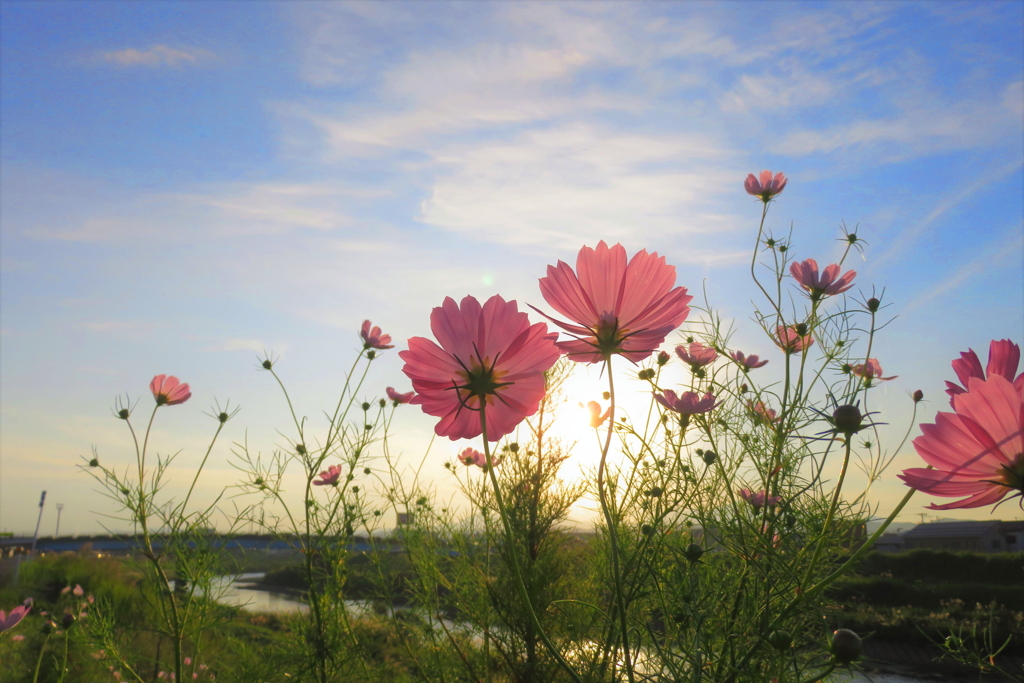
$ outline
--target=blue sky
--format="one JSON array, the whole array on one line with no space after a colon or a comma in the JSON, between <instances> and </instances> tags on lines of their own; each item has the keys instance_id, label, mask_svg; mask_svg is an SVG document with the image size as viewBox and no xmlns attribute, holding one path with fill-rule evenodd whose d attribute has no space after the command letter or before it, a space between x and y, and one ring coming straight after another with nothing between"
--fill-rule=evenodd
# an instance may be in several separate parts
<instances>
[{"instance_id":1,"label":"blue sky","mask_svg":"<svg viewBox=\"0 0 1024 683\"><path fill-rule=\"evenodd\" d=\"M273 426L286 426L284 409L267 376L253 371L256 353L271 348L304 413L314 416L332 402L357 346L357 325L369 317L399 340L428 333L428 311L447 295L504 296L537 305L544 267L602 239L665 253L691 291L707 287L712 303L753 340L747 266L759 209L741 187L747 172L782 169L792 180L768 218L775 232L794 231L794 254L827 262L838 255L837 230L843 221L869 242L865 258L854 263L861 291L884 287L894 320L876 351L892 381L878 399L900 425L906 393L920 387L929 397L923 420L945 406L941 391L952 358L970 346L982 352L994 337L1024 342L1024 42L1024 8L1016 2L620 3L3 2L2 9L0 162L2 275L0 319L0 530L32 529L39 489L74 512L65 531L94 531L93 513L110 511L74 462L95 444L104 460L128 463L128 437L108 409L117 394L143 395L152 374L175 373L195 388L192 402L160 416L159 448L182 451L181 470L198 461L210 426L201 411L216 397L244 405L223 445L207 493L229 476L227 441L248 438L266 451L281 441ZM374 366L374 390L407 385L393 352ZM431 422L409 409L402 433L410 453L420 448ZM901 490L894 471L878 490L883 505ZM916 466L918 457L906 447L895 467ZM995 514L1006 519L1020 512L1007 504ZM984 519L988 509L960 515Z\"/></svg>"}]
</instances>

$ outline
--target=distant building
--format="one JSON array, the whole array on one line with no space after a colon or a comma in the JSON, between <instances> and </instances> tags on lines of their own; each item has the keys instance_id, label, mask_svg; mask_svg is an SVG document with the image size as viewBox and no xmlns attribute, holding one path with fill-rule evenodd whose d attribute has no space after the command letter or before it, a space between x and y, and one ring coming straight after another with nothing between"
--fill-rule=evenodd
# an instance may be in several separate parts
<instances>
[{"instance_id":1,"label":"distant building","mask_svg":"<svg viewBox=\"0 0 1024 683\"><path fill-rule=\"evenodd\" d=\"M1024 522L1004 522L997 520L989 521L964 521L925 523L917 526L901 535L907 551L921 548L938 550L984 552L988 553L1021 550L1024 545Z\"/></svg>"},{"instance_id":2,"label":"distant building","mask_svg":"<svg viewBox=\"0 0 1024 683\"><path fill-rule=\"evenodd\" d=\"M406 526L412 524L413 520L413 512L397 512L397 526Z\"/></svg>"},{"instance_id":3,"label":"distant building","mask_svg":"<svg viewBox=\"0 0 1024 683\"><path fill-rule=\"evenodd\" d=\"M872 550L879 552L900 552L906 550L906 545L902 536L897 533L885 533L876 540Z\"/></svg>"}]
</instances>

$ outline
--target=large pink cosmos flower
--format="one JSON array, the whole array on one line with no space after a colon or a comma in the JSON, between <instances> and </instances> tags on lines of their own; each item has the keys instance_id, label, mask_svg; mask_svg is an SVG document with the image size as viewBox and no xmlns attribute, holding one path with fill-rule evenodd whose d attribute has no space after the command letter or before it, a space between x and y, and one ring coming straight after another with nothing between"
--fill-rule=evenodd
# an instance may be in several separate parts
<instances>
[{"instance_id":1,"label":"large pink cosmos flower","mask_svg":"<svg viewBox=\"0 0 1024 683\"><path fill-rule=\"evenodd\" d=\"M812 300L816 301L823 296L832 296L846 291L851 288L856 272L852 270L848 271L839 278L840 264L831 264L819 275L818 265L814 259L808 259L802 262L795 262L791 265L790 272L792 276L809 294Z\"/></svg>"},{"instance_id":2,"label":"large pink cosmos flower","mask_svg":"<svg viewBox=\"0 0 1024 683\"><path fill-rule=\"evenodd\" d=\"M383 334L380 326L372 326L371 320L364 320L359 334L364 343L364 350L374 349L381 350L391 349L395 346L391 344L391 335Z\"/></svg>"},{"instance_id":3,"label":"large pink cosmos flower","mask_svg":"<svg viewBox=\"0 0 1024 683\"><path fill-rule=\"evenodd\" d=\"M717 359L718 355L714 348L704 346L699 342L692 342L688 346L682 345L677 346L675 350L680 359L689 364L692 370L696 370L713 362Z\"/></svg>"},{"instance_id":4,"label":"large pink cosmos flower","mask_svg":"<svg viewBox=\"0 0 1024 683\"><path fill-rule=\"evenodd\" d=\"M1018 390L1024 390L1024 371L1020 375L1016 375L1020 357L1020 348L1008 339L990 341L990 345L988 366L983 370L977 354L971 349L961 353L961 358L952 361L952 366L963 386L950 381L946 381L946 392L951 398L951 405L953 405L953 397L959 394L965 393L969 378L974 377L983 379L995 375L1001 375L1013 384Z\"/></svg>"},{"instance_id":5,"label":"large pink cosmos flower","mask_svg":"<svg viewBox=\"0 0 1024 683\"><path fill-rule=\"evenodd\" d=\"M664 407L687 417L694 414L704 413L713 409L717 403L716 398L708 392L702 398L696 392L685 392L678 396L673 390L665 390L662 395L654 394L655 399Z\"/></svg>"},{"instance_id":6,"label":"large pink cosmos flower","mask_svg":"<svg viewBox=\"0 0 1024 683\"><path fill-rule=\"evenodd\" d=\"M773 175L770 170L763 170L758 178L749 173L744 185L746 192L761 199L765 203L769 202L773 197L781 193L787 184L788 180L781 171Z\"/></svg>"},{"instance_id":7,"label":"large pink cosmos flower","mask_svg":"<svg viewBox=\"0 0 1024 683\"><path fill-rule=\"evenodd\" d=\"M394 403L395 406L409 403L415 395L415 392L400 393L392 387L386 387L386 394L390 400Z\"/></svg>"},{"instance_id":8,"label":"large pink cosmos flower","mask_svg":"<svg viewBox=\"0 0 1024 683\"><path fill-rule=\"evenodd\" d=\"M326 470L319 473L321 479L311 482L316 486L323 486L327 485L334 486L338 485L342 473L342 469L340 465L333 465Z\"/></svg>"},{"instance_id":9,"label":"large pink cosmos flower","mask_svg":"<svg viewBox=\"0 0 1024 683\"><path fill-rule=\"evenodd\" d=\"M754 355L746 356L742 351L734 351L729 356L743 367L744 372L748 371L748 370L762 367L769 362L766 360L760 360L758 355Z\"/></svg>"},{"instance_id":10,"label":"large pink cosmos flower","mask_svg":"<svg viewBox=\"0 0 1024 683\"><path fill-rule=\"evenodd\" d=\"M780 349L787 353L798 353L804 351L815 343L809 333L801 335L797 325L791 326L781 326L777 328L775 340Z\"/></svg>"},{"instance_id":11,"label":"large pink cosmos flower","mask_svg":"<svg viewBox=\"0 0 1024 683\"><path fill-rule=\"evenodd\" d=\"M911 468L898 475L909 486L932 495L944 497L968 496L964 499L941 505L932 504L928 508L937 510L980 507L997 502L1013 490L1024 497L1024 391L1015 387L1001 374L993 374L986 379L975 377L968 378L968 391L953 397L955 413L939 412L935 423L922 425L922 434L913 443L919 455L935 469Z\"/></svg>"},{"instance_id":12,"label":"large pink cosmos flower","mask_svg":"<svg viewBox=\"0 0 1024 683\"><path fill-rule=\"evenodd\" d=\"M0 633L14 628L27 614L31 608L30 603L26 603L12 609L7 613L0 609Z\"/></svg>"},{"instance_id":13,"label":"large pink cosmos flower","mask_svg":"<svg viewBox=\"0 0 1024 683\"><path fill-rule=\"evenodd\" d=\"M865 364L859 364L851 366L851 371L854 375L862 378L869 387L874 380L885 381L889 381L897 378L897 376L882 377L883 371L878 360L870 357Z\"/></svg>"},{"instance_id":14,"label":"large pink cosmos flower","mask_svg":"<svg viewBox=\"0 0 1024 683\"><path fill-rule=\"evenodd\" d=\"M545 316L576 339L558 343L558 347L573 361L593 364L618 353L635 363L647 358L687 317L690 311L688 304L692 299L685 287L674 287L677 271L655 252L640 251L627 262L625 249L620 243L609 248L603 240L594 248L583 246L578 255L576 272L565 262L559 261L557 266L548 266L546 277L540 279L540 290L548 304L573 322L567 323Z\"/></svg>"},{"instance_id":15,"label":"large pink cosmos flower","mask_svg":"<svg viewBox=\"0 0 1024 683\"><path fill-rule=\"evenodd\" d=\"M556 362L560 354L555 344L556 333L549 333L544 323L530 324L527 315L519 311L515 301L507 302L495 294L482 305L469 295L459 304L449 297L431 313L431 329L440 345L428 339L417 337L409 339L409 349L398 354L406 362L402 370L411 380L417 395L410 403L422 406L424 413L441 418L435 428L436 434L455 440L481 435L480 410L485 406L487 440L495 441L512 432L521 421L536 412L545 391L544 373Z\"/></svg>"},{"instance_id":16,"label":"large pink cosmos flower","mask_svg":"<svg viewBox=\"0 0 1024 683\"><path fill-rule=\"evenodd\" d=\"M165 405L174 405L182 403L188 400L191 396L190 388L188 384L181 383L176 376L169 376L161 374L154 377L151 382L150 388L158 406Z\"/></svg>"}]
</instances>

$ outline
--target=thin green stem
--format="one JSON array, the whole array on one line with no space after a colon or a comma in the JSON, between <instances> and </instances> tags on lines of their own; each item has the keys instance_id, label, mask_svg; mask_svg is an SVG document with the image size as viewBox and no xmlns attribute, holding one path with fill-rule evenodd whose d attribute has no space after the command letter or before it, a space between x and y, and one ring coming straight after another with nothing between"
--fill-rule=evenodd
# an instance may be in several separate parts
<instances>
[{"instance_id":1,"label":"thin green stem","mask_svg":"<svg viewBox=\"0 0 1024 683\"><path fill-rule=\"evenodd\" d=\"M540 622L527 590L525 584L516 554L515 538L491 457L486 425L485 402L480 401L480 416L484 451L489 477L494 491L496 504L503 524L510 561L516 581L517 589L532 623L548 651L576 683L584 683L578 674L563 657L549 637Z\"/></svg>"},{"instance_id":2,"label":"thin green stem","mask_svg":"<svg viewBox=\"0 0 1024 683\"><path fill-rule=\"evenodd\" d=\"M38 656L33 678L31 683L37 683L38 681L41 665L41 664L46 647L51 636L47 634Z\"/></svg>"}]
</instances>

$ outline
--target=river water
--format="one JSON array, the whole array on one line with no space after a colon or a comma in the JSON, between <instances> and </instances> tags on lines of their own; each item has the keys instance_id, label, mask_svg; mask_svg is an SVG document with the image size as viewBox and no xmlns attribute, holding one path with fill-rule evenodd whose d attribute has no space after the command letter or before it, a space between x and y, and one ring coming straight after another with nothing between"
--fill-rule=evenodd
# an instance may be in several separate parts
<instances>
[{"instance_id":1,"label":"river water","mask_svg":"<svg viewBox=\"0 0 1024 683\"><path fill-rule=\"evenodd\" d=\"M264 575L259 573L220 577L217 582L220 593L219 601L225 604L244 608L252 612L274 613L283 614L308 612L308 607L296 594L289 592L277 592L245 587L257 583ZM844 672L834 675L829 679L830 683L922 683L920 679L892 674L872 674L870 677L860 672ZM345 602L351 612L358 614L370 611L373 607L366 601L353 600ZM456 625L446 622L450 629Z\"/></svg>"}]
</instances>

